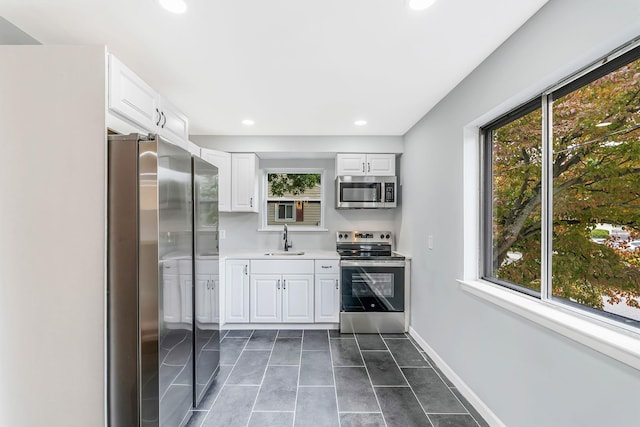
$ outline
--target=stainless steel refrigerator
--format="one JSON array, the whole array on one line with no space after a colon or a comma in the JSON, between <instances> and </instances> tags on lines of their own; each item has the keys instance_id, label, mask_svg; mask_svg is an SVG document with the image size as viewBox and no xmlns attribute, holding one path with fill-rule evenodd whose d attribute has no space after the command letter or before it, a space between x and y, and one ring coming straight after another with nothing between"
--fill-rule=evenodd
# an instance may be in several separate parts
<instances>
[{"instance_id":1,"label":"stainless steel refrigerator","mask_svg":"<svg viewBox=\"0 0 640 427\"><path fill-rule=\"evenodd\" d=\"M217 286L213 285L218 273L217 210L217 169L186 151L154 135L134 135L110 136L108 143L108 329L108 425L113 426L175 427L184 425L189 421L190 410L205 392L217 370L219 358L219 336L217 315Z\"/></svg>"}]
</instances>

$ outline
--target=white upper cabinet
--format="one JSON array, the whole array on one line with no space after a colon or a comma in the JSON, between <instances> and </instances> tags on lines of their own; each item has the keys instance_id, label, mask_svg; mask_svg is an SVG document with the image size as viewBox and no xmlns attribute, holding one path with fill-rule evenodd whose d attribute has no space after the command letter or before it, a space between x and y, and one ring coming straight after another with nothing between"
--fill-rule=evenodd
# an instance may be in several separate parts
<instances>
[{"instance_id":1,"label":"white upper cabinet","mask_svg":"<svg viewBox=\"0 0 640 427\"><path fill-rule=\"evenodd\" d=\"M115 57L109 54L108 89L108 104L109 110L146 131L157 133L172 142L187 149L188 145L188 118L178 110Z\"/></svg>"},{"instance_id":2,"label":"white upper cabinet","mask_svg":"<svg viewBox=\"0 0 640 427\"><path fill-rule=\"evenodd\" d=\"M258 157L253 153L230 153L207 149L202 149L201 154L203 158L218 168L218 195L219 211L224 212L258 212Z\"/></svg>"},{"instance_id":3,"label":"white upper cabinet","mask_svg":"<svg viewBox=\"0 0 640 427\"><path fill-rule=\"evenodd\" d=\"M148 130L156 128L161 118L160 112L158 104L159 98L158 93L155 91L134 73L112 55L109 55L109 85L108 102L110 110L121 115Z\"/></svg>"},{"instance_id":4,"label":"white upper cabinet","mask_svg":"<svg viewBox=\"0 0 640 427\"><path fill-rule=\"evenodd\" d=\"M388 154L340 153L336 155L336 176L361 176L365 175L382 176L395 176L395 154L391 153Z\"/></svg>"},{"instance_id":5,"label":"white upper cabinet","mask_svg":"<svg viewBox=\"0 0 640 427\"><path fill-rule=\"evenodd\" d=\"M257 156L253 153L232 153L231 158L232 165L231 170L231 207L232 211L257 212L259 207L258 200L258 163Z\"/></svg>"},{"instance_id":6,"label":"white upper cabinet","mask_svg":"<svg viewBox=\"0 0 640 427\"><path fill-rule=\"evenodd\" d=\"M341 176L347 175L354 176L366 175L366 154L362 153L350 153L348 154L337 154L336 159L336 175Z\"/></svg>"},{"instance_id":7,"label":"white upper cabinet","mask_svg":"<svg viewBox=\"0 0 640 427\"><path fill-rule=\"evenodd\" d=\"M367 174L377 176L394 176L396 171L395 168L396 163L395 160L395 154L367 154Z\"/></svg>"},{"instance_id":8,"label":"white upper cabinet","mask_svg":"<svg viewBox=\"0 0 640 427\"><path fill-rule=\"evenodd\" d=\"M176 108L165 98L160 96L159 99L159 108L161 121L158 124L159 128L158 133L170 140L183 142L188 141L188 118Z\"/></svg>"},{"instance_id":9,"label":"white upper cabinet","mask_svg":"<svg viewBox=\"0 0 640 427\"><path fill-rule=\"evenodd\" d=\"M207 149L202 149L201 154L204 159L218 168L218 207L221 212L231 212L231 155L230 153Z\"/></svg>"}]
</instances>

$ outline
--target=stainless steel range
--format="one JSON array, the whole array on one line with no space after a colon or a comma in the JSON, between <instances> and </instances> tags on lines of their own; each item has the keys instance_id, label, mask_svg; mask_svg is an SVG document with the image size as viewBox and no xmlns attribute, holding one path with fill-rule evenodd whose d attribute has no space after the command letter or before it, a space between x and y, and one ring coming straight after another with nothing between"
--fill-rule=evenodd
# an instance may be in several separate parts
<instances>
[{"instance_id":1,"label":"stainless steel range","mask_svg":"<svg viewBox=\"0 0 640 427\"><path fill-rule=\"evenodd\" d=\"M338 231L336 235L336 247L341 259L341 301L340 328L341 332L374 333L378 332L385 333L406 332L408 328L408 305L409 297L408 276L405 272L405 257L393 252L393 234L388 231Z\"/></svg>"}]
</instances>

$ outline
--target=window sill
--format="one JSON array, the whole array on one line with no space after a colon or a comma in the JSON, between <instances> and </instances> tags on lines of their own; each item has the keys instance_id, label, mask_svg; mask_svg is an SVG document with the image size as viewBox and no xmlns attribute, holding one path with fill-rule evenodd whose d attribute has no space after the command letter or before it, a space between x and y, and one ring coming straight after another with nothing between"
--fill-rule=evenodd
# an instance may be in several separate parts
<instances>
[{"instance_id":1,"label":"window sill","mask_svg":"<svg viewBox=\"0 0 640 427\"><path fill-rule=\"evenodd\" d=\"M640 370L640 335L629 331L584 317L579 314L552 303L532 299L516 292L485 281L477 280L458 280L463 290L512 312L597 351L634 368Z\"/></svg>"},{"instance_id":2,"label":"window sill","mask_svg":"<svg viewBox=\"0 0 640 427\"><path fill-rule=\"evenodd\" d=\"M293 226L289 225L288 231L289 233L304 232L328 232L329 230L325 228L314 227L300 226ZM256 231L263 232L278 232L283 233L283 226L276 226L274 227L268 227L260 228Z\"/></svg>"}]
</instances>

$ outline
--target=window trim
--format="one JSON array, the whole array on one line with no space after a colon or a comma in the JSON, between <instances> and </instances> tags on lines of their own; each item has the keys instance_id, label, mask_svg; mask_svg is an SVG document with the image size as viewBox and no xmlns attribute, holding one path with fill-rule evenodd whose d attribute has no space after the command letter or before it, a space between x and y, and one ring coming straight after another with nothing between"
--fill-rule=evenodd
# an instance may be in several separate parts
<instances>
[{"instance_id":1,"label":"window trim","mask_svg":"<svg viewBox=\"0 0 640 427\"><path fill-rule=\"evenodd\" d=\"M257 231L276 231L281 232L286 224L290 232L304 231L305 232L326 232L329 230L325 228L326 192L326 174L325 169L321 168L267 168L262 169L261 180L261 192L260 227ZM268 174L272 173L321 174L321 186L320 199L305 199L311 201L320 201L321 205L320 210L320 225L316 226L302 225L296 225L289 222L283 222L282 225L268 225L268 204L269 200L273 201L276 199L268 199L267 195L268 191ZM292 200L288 198L281 201L288 202Z\"/></svg>"},{"instance_id":2,"label":"window trim","mask_svg":"<svg viewBox=\"0 0 640 427\"><path fill-rule=\"evenodd\" d=\"M609 331L629 333L637 340L640 335L640 323L632 319L593 309L576 303L566 302L552 296L552 263L550 257L552 253L553 215L552 185L553 181L552 107L553 101L619 68L627 63L640 59L640 39L635 39L548 88L528 101L481 125L467 127L468 130L475 129L476 153L479 166L477 181L479 187L477 205L477 271L473 280L459 280L465 290L477 295L481 294L479 286L495 288L488 293L495 294L495 289L501 289L510 294L516 294L525 300L568 313L584 319L588 319L590 323L606 327ZM493 159L491 143L487 137L490 131L507 124L535 110L540 105L542 109L542 145L543 161L541 171L542 186L541 215L542 222L541 247L541 288L539 293L528 288L486 275L491 269L492 240L486 237L491 235L492 227L492 164ZM640 340L635 354L638 364L631 365L640 369ZM492 296L485 299L493 300ZM510 310L516 312L521 310Z\"/></svg>"}]
</instances>

